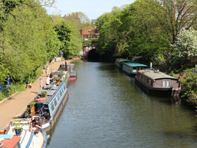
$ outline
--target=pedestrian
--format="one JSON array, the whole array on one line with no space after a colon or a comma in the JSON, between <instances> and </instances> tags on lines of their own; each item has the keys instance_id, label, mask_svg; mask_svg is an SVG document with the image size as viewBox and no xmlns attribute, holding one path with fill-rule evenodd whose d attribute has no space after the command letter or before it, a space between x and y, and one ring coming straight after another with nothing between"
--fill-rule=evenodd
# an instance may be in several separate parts
<instances>
[{"instance_id":1,"label":"pedestrian","mask_svg":"<svg viewBox=\"0 0 197 148\"><path fill-rule=\"evenodd\" d=\"M50 75L47 75L46 81L46 85L49 85L50 84L50 80L53 79L48 76Z\"/></svg>"}]
</instances>

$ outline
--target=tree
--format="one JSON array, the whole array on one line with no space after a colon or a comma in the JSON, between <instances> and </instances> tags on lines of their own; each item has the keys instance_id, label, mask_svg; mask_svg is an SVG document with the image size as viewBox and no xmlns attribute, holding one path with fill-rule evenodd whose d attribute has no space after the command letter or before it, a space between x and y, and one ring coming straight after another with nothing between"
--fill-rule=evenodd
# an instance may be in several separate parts
<instances>
[{"instance_id":1,"label":"tree","mask_svg":"<svg viewBox=\"0 0 197 148\"><path fill-rule=\"evenodd\" d=\"M79 29L80 28L81 29L85 26L89 26L90 24L90 20L89 19L84 13L80 12L76 12L69 14L66 16L65 15L65 20L68 21L75 21L77 24Z\"/></svg>"},{"instance_id":2,"label":"tree","mask_svg":"<svg viewBox=\"0 0 197 148\"><path fill-rule=\"evenodd\" d=\"M57 32L59 40L61 41L62 45L60 49L61 50L63 51L65 55L69 58L70 57L69 50L70 49L68 49L70 45L71 35L71 28L67 25L65 21L63 21L60 23L55 25L55 27L54 27L56 32Z\"/></svg>"},{"instance_id":3,"label":"tree","mask_svg":"<svg viewBox=\"0 0 197 148\"><path fill-rule=\"evenodd\" d=\"M191 60L196 61L197 53L197 32L192 28L191 28L187 30L186 29L182 29L178 35L177 41L172 46L174 49L175 50L174 55L174 63L179 63L179 65L184 65L192 62L193 61Z\"/></svg>"},{"instance_id":4,"label":"tree","mask_svg":"<svg viewBox=\"0 0 197 148\"><path fill-rule=\"evenodd\" d=\"M0 77L1 77L0 82L2 82L6 77L8 72L10 73L12 82L25 82L33 77L38 75L39 67L45 64L47 60L55 55L59 52L60 41L58 40L57 35L53 28L50 17L47 14L45 9L41 7L40 2L35 2L31 0L23 1L18 1L4 0L2 9L0 9L1 20L0 43Z\"/></svg>"}]
</instances>

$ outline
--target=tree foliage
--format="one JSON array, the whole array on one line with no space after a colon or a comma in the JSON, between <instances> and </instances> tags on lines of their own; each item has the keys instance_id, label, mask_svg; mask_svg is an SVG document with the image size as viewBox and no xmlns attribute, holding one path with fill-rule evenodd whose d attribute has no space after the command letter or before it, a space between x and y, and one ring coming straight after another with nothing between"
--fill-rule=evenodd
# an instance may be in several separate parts
<instances>
[{"instance_id":1,"label":"tree foliage","mask_svg":"<svg viewBox=\"0 0 197 148\"><path fill-rule=\"evenodd\" d=\"M173 65L174 61L175 49L171 45L175 43L177 39L179 32L182 27L196 27L197 9L196 1L183 1L165 0L161 1L153 0L139 0L123 8L114 7L110 13L106 13L97 18L97 25L100 32L99 45L97 52L101 55L107 57L111 57L111 59L118 57L132 58L132 56L142 56L141 62L147 64L152 60L154 67L160 67L160 69L170 70Z\"/></svg>"},{"instance_id":2,"label":"tree foliage","mask_svg":"<svg viewBox=\"0 0 197 148\"><path fill-rule=\"evenodd\" d=\"M41 66L45 64L48 59L50 59L59 52L59 49L61 44L57 37L57 35L53 28L50 17L47 14L45 9L41 7L40 3L29 0L27 1L19 1L5 0L3 4L3 9L1 9L1 17L3 21L1 21L1 25L2 29L0 32L0 63L1 67L0 78L1 76L0 82L4 81L8 73L10 73L12 82L24 82L26 81L35 75L37 75L37 69Z\"/></svg>"}]
</instances>

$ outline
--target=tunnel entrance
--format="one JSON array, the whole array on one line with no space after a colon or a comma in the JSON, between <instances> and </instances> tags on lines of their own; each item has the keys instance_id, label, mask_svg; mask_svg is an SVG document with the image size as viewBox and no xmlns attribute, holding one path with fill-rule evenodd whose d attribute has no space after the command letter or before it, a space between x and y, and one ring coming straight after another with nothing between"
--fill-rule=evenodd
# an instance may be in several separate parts
<instances>
[{"instance_id":1,"label":"tunnel entrance","mask_svg":"<svg viewBox=\"0 0 197 148\"><path fill-rule=\"evenodd\" d=\"M87 55L87 59L88 61L97 62L99 61L99 55L100 54L96 53L96 49L93 49L89 51Z\"/></svg>"}]
</instances>

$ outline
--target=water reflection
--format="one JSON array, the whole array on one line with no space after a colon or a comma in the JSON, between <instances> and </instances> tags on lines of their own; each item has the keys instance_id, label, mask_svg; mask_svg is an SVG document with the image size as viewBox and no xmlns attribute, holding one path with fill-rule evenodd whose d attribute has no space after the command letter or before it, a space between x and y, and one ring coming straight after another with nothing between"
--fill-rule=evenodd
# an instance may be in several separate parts
<instances>
[{"instance_id":1,"label":"water reflection","mask_svg":"<svg viewBox=\"0 0 197 148\"><path fill-rule=\"evenodd\" d=\"M99 148L112 148L132 147L136 148L153 147L196 147L196 140L197 136L195 126L196 118L195 120L194 112L183 105L176 105L172 103L171 98L160 98L148 95L135 85L135 80L125 75L115 68L113 64L101 63L87 63L77 62L76 66L78 77L76 82L72 82L69 87L69 99L66 106L59 119L55 128L49 144L48 145L49 148L56 147L61 148L65 147L74 148Z\"/></svg>"}]
</instances>

